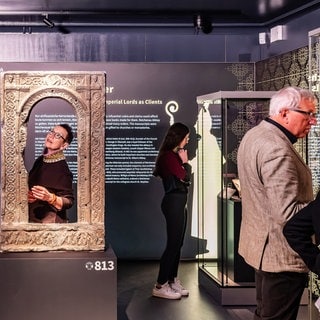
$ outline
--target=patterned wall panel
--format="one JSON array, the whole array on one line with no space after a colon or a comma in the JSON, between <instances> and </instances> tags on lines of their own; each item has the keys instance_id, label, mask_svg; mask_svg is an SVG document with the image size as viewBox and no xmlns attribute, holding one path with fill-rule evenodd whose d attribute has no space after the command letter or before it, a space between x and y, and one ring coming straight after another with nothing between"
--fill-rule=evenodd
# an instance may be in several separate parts
<instances>
[{"instance_id":1,"label":"patterned wall panel","mask_svg":"<svg viewBox=\"0 0 320 320\"><path fill-rule=\"evenodd\" d=\"M265 60L256 63L256 90L259 91L271 91L278 90L288 85L297 86L308 88L308 47L304 47L299 49Z\"/></svg>"},{"instance_id":2,"label":"patterned wall panel","mask_svg":"<svg viewBox=\"0 0 320 320\"><path fill-rule=\"evenodd\" d=\"M311 69L313 76L309 74L309 47L305 47L256 63L256 90L278 90L286 86L297 86L303 88L309 88L309 79L311 79L312 88L319 101L320 93L319 87L320 82L319 71L319 55L320 49L318 41L310 47L311 53ZM318 118L318 124L312 128L307 139L301 140L295 144L296 149L305 157L312 172L314 189L315 195L320 189L320 146L319 141L320 133L319 116ZM320 278L316 275L310 272L310 281L309 288L315 297L320 297Z\"/></svg>"}]
</instances>

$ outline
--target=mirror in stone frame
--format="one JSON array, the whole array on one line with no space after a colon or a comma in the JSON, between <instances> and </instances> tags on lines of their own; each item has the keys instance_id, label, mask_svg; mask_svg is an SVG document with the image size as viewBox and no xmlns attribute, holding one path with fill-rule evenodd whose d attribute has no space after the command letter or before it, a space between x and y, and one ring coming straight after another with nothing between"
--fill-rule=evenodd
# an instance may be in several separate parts
<instances>
[{"instance_id":1,"label":"mirror in stone frame","mask_svg":"<svg viewBox=\"0 0 320 320\"><path fill-rule=\"evenodd\" d=\"M106 77L104 72L16 71L1 73L1 121L2 125L1 130L1 237L0 252L49 251L65 250L78 251L100 251L106 249L105 235L104 206L105 192L105 159L104 155L105 141L105 86ZM59 99L70 106L76 119L77 127L77 173L76 218L75 222L59 224L53 223L45 224L28 222L28 173L24 156L26 151L28 136L28 122L33 109L45 104L52 99Z\"/></svg>"}]
</instances>

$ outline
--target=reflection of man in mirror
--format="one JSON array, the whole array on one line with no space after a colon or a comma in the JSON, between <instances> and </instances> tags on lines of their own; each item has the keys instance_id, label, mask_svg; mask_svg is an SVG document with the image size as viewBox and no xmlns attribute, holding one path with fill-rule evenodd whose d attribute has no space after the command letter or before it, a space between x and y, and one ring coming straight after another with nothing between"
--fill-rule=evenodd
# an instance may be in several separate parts
<instances>
[{"instance_id":1,"label":"reflection of man in mirror","mask_svg":"<svg viewBox=\"0 0 320 320\"><path fill-rule=\"evenodd\" d=\"M47 134L45 141L45 146L43 154L35 162L29 173L29 178L28 182L29 186L28 196L29 210L29 222L48 223L62 223L67 222L67 215L66 210L73 206L74 200L72 185L73 176L67 164L63 150L67 148L73 139L73 133L71 127L66 124L60 124L51 129Z\"/></svg>"}]
</instances>

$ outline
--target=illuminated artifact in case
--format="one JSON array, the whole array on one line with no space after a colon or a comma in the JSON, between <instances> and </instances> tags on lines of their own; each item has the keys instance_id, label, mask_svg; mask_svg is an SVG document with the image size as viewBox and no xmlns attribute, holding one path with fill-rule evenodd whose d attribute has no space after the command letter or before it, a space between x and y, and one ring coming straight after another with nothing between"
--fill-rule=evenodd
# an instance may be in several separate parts
<instances>
[{"instance_id":1,"label":"illuminated artifact in case","mask_svg":"<svg viewBox=\"0 0 320 320\"><path fill-rule=\"evenodd\" d=\"M104 220L105 210L105 165L104 161L105 135L105 72L52 72L17 71L1 73L1 127L1 231L0 252L54 251L61 250L80 251L98 251L106 249ZM78 149L77 160L78 174L77 203L77 221L73 223L54 224L28 223L28 176L23 157L27 139L27 126L30 113L32 109L37 103L46 98L58 98L67 101L72 107L77 118L77 129Z\"/></svg>"}]
</instances>

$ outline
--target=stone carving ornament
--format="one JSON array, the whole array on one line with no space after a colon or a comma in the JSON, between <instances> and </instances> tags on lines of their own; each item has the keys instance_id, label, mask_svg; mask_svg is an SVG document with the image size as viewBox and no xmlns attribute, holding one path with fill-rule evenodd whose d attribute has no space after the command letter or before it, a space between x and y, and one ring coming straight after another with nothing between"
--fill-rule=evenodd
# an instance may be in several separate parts
<instances>
[{"instance_id":1,"label":"stone carving ornament","mask_svg":"<svg viewBox=\"0 0 320 320\"><path fill-rule=\"evenodd\" d=\"M1 223L0 252L11 252L71 250L77 251L92 250L104 250L106 246L104 225L105 173L104 153L105 143L105 74L94 72L47 72L5 72L1 73L1 171ZM78 158L77 218L77 223L55 224L28 223L27 185L28 175L24 165L23 153L26 146L27 136L27 121L33 106L43 99L51 97L65 99L73 108L77 118Z\"/></svg>"}]
</instances>

